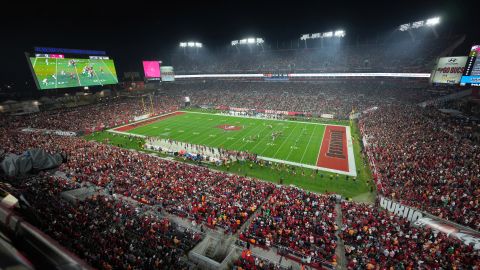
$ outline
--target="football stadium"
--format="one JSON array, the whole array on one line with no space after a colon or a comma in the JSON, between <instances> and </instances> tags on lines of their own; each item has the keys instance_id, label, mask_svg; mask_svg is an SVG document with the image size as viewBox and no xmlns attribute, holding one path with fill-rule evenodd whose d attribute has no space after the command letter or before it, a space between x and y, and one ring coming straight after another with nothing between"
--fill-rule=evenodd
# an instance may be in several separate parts
<instances>
[{"instance_id":1,"label":"football stadium","mask_svg":"<svg viewBox=\"0 0 480 270\"><path fill-rule=\"evenodd\" d=\"M4 34L23 33L10 39L5 59L12 64L2 66L0 81L0 269L69 269L302 270L306 269L391 270L480 270L480 61L476 62L480 47L480 35L464 4L427 1L413 5L394 3L372 7L334 3L297 3L291 6L263 3L239 5L235 11L222 5L182 5L183 13L163 12L161 16L147 16L148 10L126 17L88 17L88 25L102 26L85 29L85 20L74 20L66 24L63 17L35 17L37 25L58 30L40 34L19 17ZM328 8L330 15L320 16L316 11ZM374 11L378 16L367 17L362 14Z\"/></svg>"}]
</instances>

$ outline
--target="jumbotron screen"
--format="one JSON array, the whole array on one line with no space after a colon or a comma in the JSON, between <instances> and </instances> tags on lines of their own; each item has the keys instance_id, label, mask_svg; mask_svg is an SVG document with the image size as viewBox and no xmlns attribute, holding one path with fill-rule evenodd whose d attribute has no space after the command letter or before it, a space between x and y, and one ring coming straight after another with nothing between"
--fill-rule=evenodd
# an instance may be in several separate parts
<instances>
[{"instance_id":1,"label":"jumbotron screen","mask_svg":"<svg viewBox=\"0 0 480 270\"><path fill-rule=\"evenodd\" d=\"M105 56L91 56L88 58L66 58L61 54L36 54L35 57L28 57L37 85L40 90L63 88L91 86L117 84L118 80L114 64L114 61Z\"/></svg>"}]
</instances>

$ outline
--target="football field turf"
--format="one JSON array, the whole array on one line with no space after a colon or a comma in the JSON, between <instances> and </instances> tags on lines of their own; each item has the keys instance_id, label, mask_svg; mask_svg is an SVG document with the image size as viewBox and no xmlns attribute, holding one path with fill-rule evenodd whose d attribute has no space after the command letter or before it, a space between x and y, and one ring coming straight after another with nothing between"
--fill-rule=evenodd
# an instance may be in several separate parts
<instances>
[{"instance_id":1,"label":"football field turf","mask_svg":"<svg viewBox=\"0 0 480 270\"><path fill-rule=\"evenodd\" d=\"M70 58L55 58L31 57L30 59L38 84L41 89L49 89L73 87L114 84L118 83L116 72L113 60L109 59L75 59L75 66L69 64ZM89 77L86 73L82 72L86 66L93 67L94 75Z\"/></svg>"},{"instance_id":2,"label":"football field turf","mask_svg":"<svg viewBox=\"0 0 480 270\"><path fill-rule=\"evenodd\" d=\"M170 116L145 123L137 127L131 126L116 128L116 131L125 132L142 136L163 138L186 143L233 150L246 151L257 154L263 159L293 165L328 170L337 168L322 164L320 157L321 149L328 149L328 145L322 146L325 130L336 126L310 122L289 121L239 117L215 114L209 114L193 112L181 112ZM347 163L347 168L342 170L346 173L355 174L355 168L348 168L348 158L354 162L353 154L337 161ZM271 134L278 134L274 139ZM348 129L349 135L349 126L340 128Z\"/></svg>"}]
</instances>

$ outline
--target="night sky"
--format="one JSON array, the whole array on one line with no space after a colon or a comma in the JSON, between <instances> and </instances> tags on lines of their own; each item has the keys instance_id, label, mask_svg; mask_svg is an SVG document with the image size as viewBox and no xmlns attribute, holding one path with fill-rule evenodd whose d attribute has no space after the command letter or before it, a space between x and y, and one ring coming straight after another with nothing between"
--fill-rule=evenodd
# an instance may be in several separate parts
<instances>
[{"instance_id":1,"label":"night sky","mask_svg":"<svg viewBox=\"0 0 480 270\"><path fill-rule=\"evenodd\" d=\"M467 42L480 42L480 25L474 23L472 5L473 1L434 1L430 0L404 1L314 1L230 1L214 2L198 1L191 3L187 1L159 1L152 3L137 1L124 2L84 1L76 1L66 6L67 1L59 2L36 2L15 7L3 7L0 20L1 46L4 60L0 67L0 86L6 83L17 83L28 80L33 81L23 52L32 50L34 46L105 50L115 61L119 76L124 71L141 71L141 59L159 59L168 64L169 56L178 46L178 42L186 40L195 40L203 43L205 47L212 50L228 44L232 40L252 36L262 37L268 42L297 40L302 33L325 32L331 30L344 29L349 37L366 39L392 32L400 24L436 16L442 16L442 27L447 31L467 34Z\"/></svg>"}]
</instances>

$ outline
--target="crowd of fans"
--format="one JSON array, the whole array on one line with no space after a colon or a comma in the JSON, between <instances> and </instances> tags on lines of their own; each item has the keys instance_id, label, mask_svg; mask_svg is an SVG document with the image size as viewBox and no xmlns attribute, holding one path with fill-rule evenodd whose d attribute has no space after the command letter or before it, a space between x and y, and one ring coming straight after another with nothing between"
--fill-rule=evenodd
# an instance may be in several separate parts
<instances>
[{"instance_id":1,"label":"crowd of fans","mask_svg":"<svg viewBox=\"0 0 480 270\"><path fill-rule=\"evenodd\" d=\"M342 232L340 236L344 241L347 260L347 269L457 269L479 269L480 263L480 252L473 249L473 246L468 246L453 238L449 238L446 234L433 231L427 228L418 228L413 226L405 218L399 217L385 210L380 210L374 205L349 202L342 203L343 223Z\"/></svg>"},{"instance_id":2,"label":"crowd of fans","mask_svg":"<svg viewBox=\"0 0 480 270\"><path fill-rule=\"evenodd\" d=\"M381 72L432 72L435 58L458 38L454 36L444 38L413 40L407 35L406 39L395 40L365 44L348 45L343 43L332 45L325 44L321 47L311 48L304 48L303 42L295 42L291 47L283 49L270 49L264 46L253 49L251 48L244 50L237 48L231 52L223 52L210 54L204 53L180 53L173 55L172 62L176 73L181 74L204 73L220 73L231 72L238 73L293 72Z\"/></svg>"},{"instance_id":3,"label":"crowd of fans","mask_svg":"<svg viewBox=\"0 0 480 270\"><path fill-rule=\"evenodd\" d=\"M74 131L91 132L96 130L100 130L128 123L134 120L134 117L146 114L152 114L154 115L176 110L180 104L170 97L157 97L152 100L153 107L148 99L143 104L140 98L116 98L92 104L70 108L66 108L50 111L44 111L34 114L14 117L9 120L15 121L19 127L25 127L49 129L56 129L64 131Z\"/></svg>"},{"instance_id":4,"label":"crowd of fans","mask_svg":"<svg viewBox=\"0 0 480 270\"><path fill-rule=\"evenodd\" d=\"M347 81L334 81L318 83L308 83L304 82L290 83L242 82L227 82L223 81L199 83L176 84L164 86L164 90L172 95L177 95L179 99L185 96L189 96L193 105L203 106L244 108L262 110L270 110L300 112L318 116L322 114L331 114L338 119L347 119L352 111L359 112L380 104L389 103L417 103L438 96L438 93L423 91L428 85L416 81L404 82L400 81L392 82L384 82L376 80L351 80Z\"/></svg>"},{"instance_id":5,"label":"crowd of fans","mask_svg":"<svg viewBox=\"0 0 480 270\"><path fill-rule=\"evenodd\" d=\"M429 108L423 109L416 106L385 106L360 119L360 129L367 142L366 147L372 158L380 185L379 191L386 196L399 201L407 205L422 209L432 214L476 229L480 229L480 204L479 200L480 192L480 147L464 136L467 134L456 123L442 118L437 110L433 111Z\"/></svg>"},{"instance_id":6,"label":"crowd of fans","mask_svg":"<svg viewBox=\"0 0 480 270\"><path fill-rule=\"evenodd\" d=\"M301 258L304 258L304 262L313 265L320 265L321 262L332 262L336 261L335 255L336 241L335 232L337 229L335 223L335 200L327 196L322 196L311 193L292 187L277 188L265 204L260 208L260 212L252 221L249 227L240 235L240 239L268 248L275 246L285 249Z\"/></svg>"},{"instance_id":7,"label":"crowd of fans","mask_svg":"<svg viewBox=\"0 0 480 270\"><path fill-rule=\"evenodd\" d=\"M15 195L23 197L29 204L28 212L33 210L31 221L36 224L46 233L70 250L77 254L93 267L100 269L189 269L185 259L185 253L191 249L199 241L201 236L186 229L177 228L167 219L161 218L150 212L141 204L135 205L113 196L103 195L95 195L84 200L74 202L70 202L61 198L60 192L78 187L79 185L57 177L42 174L21 184L17 184L17 188L11 191Z\"/></svg>"},{"instance_id":8,"label":"crowd of fans","mask_svg":"<svg viewBox=\"0 0 480 270\"><path fill-rule=\"evenodd\" d=\"M30 148L42 148L51 153L63 152L68 160L58 168L70 181L46 175L20 187L35 210L42 229L96 267L107 269L181 267L183 263L178 260L199 239L195 234L179 231L168 221L142 209L149 206L157 206L161 213L165 212L189 219L194 223L222 229L227 233L236 233L253 213L257 212L250 225L239 233L242 240L266 248L277 247L313 266L323 262L336 263L335 250L337 244L334 202L330 198L289 187L276 187L272 184L176 162L162 160L152 156L78 138L33 132L27 133L20 131L20 127L56 129L69 131L86 130L92 127L106 128L125 123L146 112L139 99L121 99L74 108L23 116L0 116L0 153L20 153ZM397 87L389 83L362 82L354 83L310 83L270 84L259 82L217 82L213 83L167 85L164 90L170 97L154 98L155 113L170 111L179 105L179 96L190 96L193 104L309 112L313 114L332 113L343 119L352 111L361 111L376 106L380 107L360 118L359 125L366 142L365 150L371 157L379 192L383 195L432 214L480 230L479 200L480 190L480 148L470 135L471 131L458 120L439 114L436 109L409 105L437 95L413 86L414 82L406 82ZM346 250L350 269L370 269L402 266L406 269L429 268L463 269L461 265L478 265L478 255L470 247L428 230L411 227L408 222L370 206L345 202L342 236L347 245ZM76 188L83 182L89 182L106 190L138 201L144 207L137 207L110 195L99 195L73 205L58 198L60 191ZM238 267L262 269L272 268L249 258L238 263Z\"/></svg>"}]
</instances>

